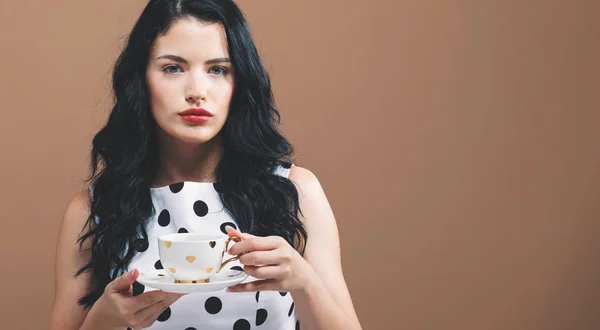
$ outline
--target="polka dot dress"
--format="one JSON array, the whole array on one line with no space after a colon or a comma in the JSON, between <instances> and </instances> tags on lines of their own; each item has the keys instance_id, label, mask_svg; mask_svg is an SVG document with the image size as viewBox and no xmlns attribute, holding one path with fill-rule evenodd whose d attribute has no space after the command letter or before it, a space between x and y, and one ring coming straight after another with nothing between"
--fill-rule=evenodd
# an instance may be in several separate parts
<instances>
[{"instance_id":1,"label":"polka dot dress","mask_svg":"<svg viewBox=\"0 0 600 330\"><path fill-rule=\"evenodd\" d=\"M236 293L223 291L189 294L182 297L163 312L149 329L190 330L210 329L219 330L247 330L251 329L280 330L295 330L300 328L291 294L285 292L269 291ZM209 233L226 233L225 226L229 225L237 229L237 223L224 208L217 191L219 187L213 183L185 182L152 189L151 194L156 213L147 226L149 241L139 240L136 245L137 253L130 264L129 269L137 268L141 272L164 268L159 259L157 238L163 234L192 232ZM143 286L136 282L133 287L133 294L136 295L156 289ZM277 174L287 177L292 164L280 165L276 170ZM228 263L227 268L241 270L242 266L238 261ZM250 276L243 283L257 280Z\"/></svg>"}]
</instances>

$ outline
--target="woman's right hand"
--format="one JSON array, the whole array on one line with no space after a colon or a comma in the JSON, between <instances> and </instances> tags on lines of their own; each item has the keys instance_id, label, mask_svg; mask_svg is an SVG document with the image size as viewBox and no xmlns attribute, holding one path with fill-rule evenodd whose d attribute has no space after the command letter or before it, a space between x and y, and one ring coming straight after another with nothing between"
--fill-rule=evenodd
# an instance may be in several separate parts
<instances>
[{"instance_id":1,"label":"woman's right hand","mask_svg":"<svg viewBox=\"0 0 600 330\"><path fill-rule=\"evenodd\" d=\"M139 276L139 271L135 269L120 276L107 285L102 296L96 302L90 311L81 328L82 330L103 329L101 330L130 328L133 329L141 329L149 327L156 321L159 315L184 294L174 293L170 293L159 290L145 292L133 297L132 285Z\"/></svg>"}]
</instances>

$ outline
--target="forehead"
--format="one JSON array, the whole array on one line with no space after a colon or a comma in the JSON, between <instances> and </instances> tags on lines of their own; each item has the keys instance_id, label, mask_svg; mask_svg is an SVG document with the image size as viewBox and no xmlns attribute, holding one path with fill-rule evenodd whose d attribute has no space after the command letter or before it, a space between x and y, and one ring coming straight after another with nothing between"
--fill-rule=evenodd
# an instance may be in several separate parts
<instances>
[{"instance_id":1,"label":"forehead","mask_svg":"<svg viewBox=\"0 0 600 330\"><path fill-rule=\"evenodd\" d=\"M219 23L208 23L192 18L181 18L174 23L164 34L159 36L155 41L152 48L152 56L156 57L165 54L174 54L185 58L190 61L195 61L193 59L204 60L208 57L212 58L219 57L228 57L228 48L226 35L223 26Z\"/></svg>"}]
</instances>

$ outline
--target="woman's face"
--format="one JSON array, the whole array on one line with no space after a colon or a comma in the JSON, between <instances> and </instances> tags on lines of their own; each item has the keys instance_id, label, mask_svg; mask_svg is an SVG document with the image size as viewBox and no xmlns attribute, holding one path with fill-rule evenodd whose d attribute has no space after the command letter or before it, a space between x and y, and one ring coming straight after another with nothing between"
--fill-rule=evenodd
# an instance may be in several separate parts
<instances>
[{"instance_id":1,"label":"woman's face","mask_svg":"<svg viewBox=\"0 0 600 330\"><path fill-rule=\"evenodd\" d=\"M147 81L151 102L151 110L160 130L178 140L190 143L204 143L215 137L222 128L227 118L234 85L233 69L229 57L226 35L222 26L216 23L205 23L192 18L180 19L171 26L167 33L157 38L151 52L147 69Z\"/></svg>"}]
</instances>

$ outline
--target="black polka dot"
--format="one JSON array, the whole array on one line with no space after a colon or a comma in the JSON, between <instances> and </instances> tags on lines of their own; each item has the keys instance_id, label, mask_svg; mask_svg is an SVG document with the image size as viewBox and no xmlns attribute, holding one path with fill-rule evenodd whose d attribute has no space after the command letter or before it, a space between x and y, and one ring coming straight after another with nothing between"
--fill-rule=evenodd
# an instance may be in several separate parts
<instances>
[{"instance_id":1,"label":"black polka dot","mask_svg":"<svg viewBox=\"0 0 600 330\"><path fill-rule=\"evenodd\" d=\"M202 217L206 216L208 213L208 205L203 201L199 200L195 202L193 206L194 211L197 216Z\"/></svg>"},{"instance_id":2,"label":"black polka dot","mask_svg":"<svg viewBox=\"0 0 600 330\"><path fill-rule=\"evenodd\" d=\"M179 192L183 189L184 183L185 182L181 182L177 183L169 185L170 190L174 193L178 193Z\"/></svg>"},{"instance_id":3,"label":"black polka dot","mask_svg":"<svg viewBox=\"0 0 600 330\"><path fill-rule=\"evenodd\" d=\"M155 269L160 270L160 269L164 269L162 264L160 260L158 260L154 265Z\"/></svg>"},{"instance_id":4,"label":"black polka dot","mask_svg":"<svg viewBox=\"0 0 600 330\"><path fill-rule=\"evenodd\" d=\"M292 167L292 163L290 162L285 162L285 161L281 163L281 165L283 168L290 169Z\"/></svg>"},{"instance_id":5,"label":"black polka dot","mask_svg":"<svg viewBox=\"0 0 600 330\"><path fill-rule=\"evenodd\" d=\"M234 228L235 229L237 229L237 227L234 223L228 222L221 224L220 229L223 233L227 235L227 232L225 228L226 226L230 226Z\"/></svg>"},{"instance_id":6,"label":"black polka dot","mask_svg":"<svg viewBox=\"0 0 600 330\"><path fill-rule=\"evenodd\" d=\"M217 297L211 297L207 299L205 303L205 307L206 311L210 314L215 314L219 313L222 308L222 304L221 300Z\"/></svg>"},{"instance_id":7,"label":"black polka dot","mask_svg":"<svg viewBox=\"0 0 600 330\"><path fill-rule=\"evenodd\" d=\"M136 240L134 244L135 249L139 252L143 252L147 250L149 246L149 245L148 241L142 238L140 238Z\"/></svg>"},{"instance_id":8,"label":"black polka dot","mask_svg":"<svg viewBox=\"0 0 600 330\"><path fill-rule=\"evenodd\" d=\"M133 286L133 296L136 296L143 293L145 289L145 286L141 284L136 281L135 281L132 286Z\"/></svg>"},{"instance_id":9,"label":"black polka dot","mask_svg":"<svg viewBox=\"0 0 600 330\"><path fill-rule=\"evenodd\" d=\"M224 185L221 183L214 183L213 186L215 190L219 193L223 193L225 189Z\"/></svg>"},{"instance_id":10,"label":"black polka dot","mask_svg":"<svg viewBox=\"0 0 600 330\"><path fill-rule=\"evenodd\" d=\"M230 268L230 270L243 271L243 268L239 266L234 266Z\"/></svg>"},{"instance_id":11,"label":"black polka dot","mask_svg":"<svg viewBox=\"0 0 600 330\"><path fill-rule=\"evenodd\" d=\"M282 296L285 296L289 293L287 292L280 292L278 293Z\"/></svg>"},{"instance_id":12,"label":"black polka dot","mask_svg":"<svg viewBox=\"0 0 600 330\"><path fill-rule=\"evenodd\" d=\"M300 328L300 324L299 320L296 321L295 330L299 330Z\"/></svg>"},{"instance_id":13,"label":"black polka dot","mask_svg":"<svg viewBox=\"0 0 600 330\"><path fill-rule=\"evenodd\" d=\"M258 303L259 300L259 296L260 292L259 290L256 294L255 298Z\"/></svg>"},{"instance_id":14,"label":"black polka dot","mask_svg":"<svg viewBox=\"0 0 600 330\"><path fill-rule=\"evenodd\" d=\"M188 230L185 228L180 228L178 231L178 233L188 233Z\"/></svg>"},{"instance_id":15,"label":"black polka dot","mask_svg":"<svg viewBox=\"0 0 600 330\"><path fill-rule=\"evenodd\" d=\"M157 319L157 321L163 322L169 319L171 315L171 311L170 307L166 307L168 308L160 314Z\"/></svg>"},{"instance_id":16,"label":"black polka dot","mask_svg":"<svg viewBox=\"0 0 600 330\"><path fill-rule=\"evenodd\" d=\"M170 215L169 211L165 209L166 210L161 211L158 218L158 222L160 226L165 227L169 225L170 221Z\"/></svg>"},{"instance_id":17,"label":"black polka dot","mask_svg":"<svg viewBox=\"0 0 600 330\"><path fill-rule=\"evenodd\" d=\"M246 320L244 319L240 319L236 321L233 327L233 330L249 330L251 327L250 323Z\"/></svg>"},{"instance_id":18,"label":"black polka dot","mask_svg":"<svg viewBox=\"0 0 600 330\"><path fill-rule=\"evenodd\" d=\"M294 308L294 304L292 301L292 303L289 310L288 315L289 316L291 316L293 312Z\"/></svg>"},{"instance_id":19,"label":"black polka dot","mask_svg":"<svg viewBox=\"0 0 600 330\"><path fill-rule=\"evenodd\" d=\"M266 309L258 309L256 315L256 325L259 326L263 324L266 321L268 314Z\"/></svg>"},{"instance_id":20,"label":"black polka dot","mask_svg":"<svg viewBox=\"0 0 600 330\"><path fill-rule=\"evenodd\" d=\"M184 330L197 330L197 329L193 327L189 327Z\"/></svg>"}]
</instances>

